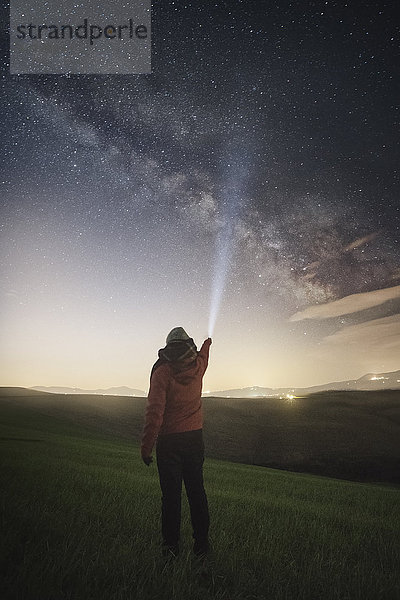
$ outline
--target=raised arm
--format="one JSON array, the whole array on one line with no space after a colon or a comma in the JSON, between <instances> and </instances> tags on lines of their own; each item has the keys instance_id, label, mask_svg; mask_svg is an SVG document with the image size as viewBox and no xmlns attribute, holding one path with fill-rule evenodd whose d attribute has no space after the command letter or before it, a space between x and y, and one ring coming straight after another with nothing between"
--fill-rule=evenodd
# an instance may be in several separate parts
<instances>
[{"instance_id":1,"label":"raised arm","mask_svg":"<svg viewBox=\"0 0 400 600\"><path fill-rule=\"evenodd\" d=\"M198 357L202 363L203 370L203 374L206 370L208 365L209 357L210 345L211 347L212 340L211 338L207 338L203 343L201 348L198 354Z\"/></svg>"}]
</instances>

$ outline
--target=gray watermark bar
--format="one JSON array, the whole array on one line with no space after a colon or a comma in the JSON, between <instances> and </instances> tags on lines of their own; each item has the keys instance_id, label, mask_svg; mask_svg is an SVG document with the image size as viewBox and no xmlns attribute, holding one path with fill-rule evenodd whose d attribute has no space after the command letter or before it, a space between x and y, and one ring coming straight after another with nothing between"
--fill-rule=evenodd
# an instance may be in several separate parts
<instances>
[{"instance_id":1,"label":"gray watermark bar","mask_svg":"<svg viewBox=\"0 0 400 600\"><path fill-rule=\"evenodd\" d=\"M10 0L10 73L16 74L132 74L151 73L151 0L92 0L80 3L62 0L49 0L45 2L20 0Z\"/></svg>"}]
</instances>

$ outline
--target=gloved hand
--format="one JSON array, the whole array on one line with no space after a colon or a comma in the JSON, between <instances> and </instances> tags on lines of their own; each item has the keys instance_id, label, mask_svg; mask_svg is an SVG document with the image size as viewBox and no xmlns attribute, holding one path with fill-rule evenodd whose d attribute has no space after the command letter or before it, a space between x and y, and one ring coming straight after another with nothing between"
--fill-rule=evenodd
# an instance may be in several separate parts
<instances>
[{"instance_id":1,"label":"gloved hand","mask_svg":"<svg viewBox=\"0 0 400 600\"><path fill-rule=\"evenodd\" d=\"M153 461L153 457L151 456L142 456L142 459L146 466L150 466L150 465Z\"/></svg>"}]
</instances>

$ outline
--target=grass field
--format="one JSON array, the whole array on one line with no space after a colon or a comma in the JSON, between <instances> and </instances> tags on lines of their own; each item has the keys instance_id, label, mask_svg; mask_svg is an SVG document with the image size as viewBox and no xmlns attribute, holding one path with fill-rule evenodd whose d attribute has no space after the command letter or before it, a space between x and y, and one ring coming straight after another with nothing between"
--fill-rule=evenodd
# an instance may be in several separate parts
<instances>
[{"instance_id":1,"label":"grass field","mask_svg":"<svg viewBox=\"0 0 400 600\"><path fill-rule=\"evenodd\" d=\"M106 600L177 599L272 600L287 599L394 600L400 598L400 490L395 487L355 483L214 460L206 460L205 476L211 514L213 551L206 569L192 555L188 508L184 502L181 556L171 562L161 558L159 530L160 493L155 465L147 469L140 461L138 447L128 440L39 412L27 406L0 401L1 493L1 582L0 597L4 600Z\"/></svg>"},{"instance_id":2,"label":"grass field","mask_svg":"<svg viewBox=\"0 0 400 600\"><path fill-rule=\"evenodd\" d=\"M245 399L208 397L204 399L204 433L208 456L216 459L364 482L400 484L400 390L371 391L349 391L320 393L288 403L276 398ZM141 436L146 398L93 395L50 394L19 388L0 388L0 401L37 409L40 413L120 438L139 441Z\"/></svg>"}]
</instances>

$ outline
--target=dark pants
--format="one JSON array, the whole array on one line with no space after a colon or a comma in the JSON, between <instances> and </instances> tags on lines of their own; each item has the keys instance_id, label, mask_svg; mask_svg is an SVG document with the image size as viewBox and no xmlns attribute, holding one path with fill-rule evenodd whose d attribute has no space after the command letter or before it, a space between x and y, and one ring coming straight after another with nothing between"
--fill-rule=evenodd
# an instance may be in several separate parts
<instances>
[{"instance_id":1,"label":"dark pants","mask_svg":"<svg viewBox=\"0 0 400 600\"><path fill-rule=\"evenodd\" d=\"M159 436L157 443L157 463L162 494L162 528L163 544L174 547L178 544L180 535L182 478L184 482L189 503L193 533L196 544L207 544L209 524L209 516L207 499L204 487L203 476L204 446L202 430L197 430L180 433L176 433Z\"/></svg>"}]
</instances>

